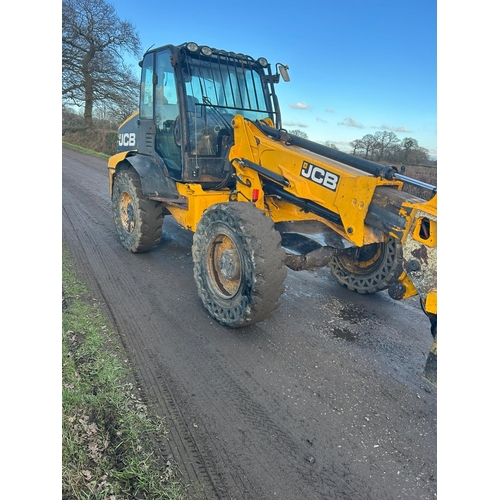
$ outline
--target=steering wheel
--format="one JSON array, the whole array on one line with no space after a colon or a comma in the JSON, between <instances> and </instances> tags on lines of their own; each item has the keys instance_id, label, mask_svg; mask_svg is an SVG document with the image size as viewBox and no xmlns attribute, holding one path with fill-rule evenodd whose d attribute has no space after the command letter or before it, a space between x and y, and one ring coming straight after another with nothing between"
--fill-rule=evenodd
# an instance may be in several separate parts
<instances>
[{"instance_id":1,"label":"steering wheel","mask_svg":"<svg viewBox=\"0 0 500 500\"><path fill-rule=\"evenodd\" d=\"M181 147L181 138L180 119L180 115L178 115L175 120L174 123L174 140L177 146Z\"/></svg>"}]
</instances>

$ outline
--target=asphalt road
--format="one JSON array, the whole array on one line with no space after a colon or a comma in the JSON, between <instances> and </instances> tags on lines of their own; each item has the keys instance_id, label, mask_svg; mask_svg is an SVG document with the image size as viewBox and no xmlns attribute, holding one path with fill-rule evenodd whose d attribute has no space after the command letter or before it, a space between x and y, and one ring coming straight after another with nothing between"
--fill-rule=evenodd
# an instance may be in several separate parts
<instances>
[{"instance_id":1,"label":"asphalt road","mask_svg":"<svg viewBox=\"0 0 500 500\"><path fill-rule=\"evenodd\" d=\"M156 250L146 254L131 254L121 246L113 224L105 161L62 148L62 239L98 301L111 319L121 337L130 363L135 367L143 397L156 413L165 417L171 433L162 453L171 457L190 486L192 499L282 500L337 499L435 499L437 489L436 426L436 388L420 377L432 341L428 321L415 300L395 302L385 292L362 297L339 286L327 270L294 272L289 269L281 304L270 319L243 330L231 330L213 321L203 307L194 283L191 252L192 234L179 227L170 216L164 219L162 242Z\"/></svg>"}]
</instances>

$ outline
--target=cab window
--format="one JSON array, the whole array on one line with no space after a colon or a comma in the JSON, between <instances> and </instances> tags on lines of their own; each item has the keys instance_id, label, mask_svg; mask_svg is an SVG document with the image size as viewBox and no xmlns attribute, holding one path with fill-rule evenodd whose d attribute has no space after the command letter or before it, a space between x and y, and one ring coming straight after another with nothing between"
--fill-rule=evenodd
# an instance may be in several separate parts
<instances>
[{"instance_id":1,"label":"cab window","mask_svg":"<svg viewBox=\"0 0 500 500\"><path fill-rule=\"evenodd\" d=\"M151 53L146 55L143 61L141 77L141 89L140 112L140 117L143 119L153 119L153 79L154 75L153 68L153 54Z\"/></svg>"}]
</instances>

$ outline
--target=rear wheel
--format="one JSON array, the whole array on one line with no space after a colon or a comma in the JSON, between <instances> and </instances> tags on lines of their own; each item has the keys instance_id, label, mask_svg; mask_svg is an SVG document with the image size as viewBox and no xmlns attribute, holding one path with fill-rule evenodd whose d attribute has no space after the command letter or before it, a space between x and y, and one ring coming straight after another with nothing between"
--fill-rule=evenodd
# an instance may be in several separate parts
<instances>
[{"instance_id":1,"label":"rear wheel","mask_svg":"<svg viewBox=\"0 0 500 500\"><path fill-rule=\"evenodd\" d=\"M362 294L373 293L387 289L401 274L403 270L403 255L401 242L390 236L387 242L369 244L359 248L353 252L335 256L329 264L332 275L344 286L350 290Z\"/></svg>"},{"instance_id":2,"label":"rear wheel","mask_svg":"<svg viewBox=\"0 0 500 500\"><path fill-rule=\"evenodd\" d=\"M161 240L163 216L161 204L148 199L143 196L139 175L134 170L124 169L117 172L113 187L112 196L112 204L114 221L121 242L125 248L134 253L147 252L157 247Z\"/></svg>"},{"instance_id":3,"label":"rear wheel","mask_svg":"<svg viewBox=\"0 0 500 500\"><path fill-rule=\"evenodd\" d=\"M233 202L214 205L205 212L197 226L193 239L194 274L199 295L206 309L213 318L223 325L233 327L241 327L253 324L266 319L279 306L279 299L285 289L283 283L287 272L284 263L285 253L281 246L281 236L274 228L272 220L250 203Z\"/></svg>"}]
</instances>

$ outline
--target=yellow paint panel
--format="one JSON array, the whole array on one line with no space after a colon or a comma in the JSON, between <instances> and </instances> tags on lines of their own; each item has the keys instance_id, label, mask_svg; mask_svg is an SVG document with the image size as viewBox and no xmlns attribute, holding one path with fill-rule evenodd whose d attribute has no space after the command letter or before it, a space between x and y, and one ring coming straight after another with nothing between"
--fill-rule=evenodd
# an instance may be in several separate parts
<instances>
[{"instance_id":1,"label":"yellow paint panel","mask_svg":"<svg viewBox=\"0 0 500 500\"><path fill-rule=\"evenodd\" d=\"M425 303L425 308L428 313L437 314L437 290L431 290L427 295Z\"/></svg>"}]
</instances>

